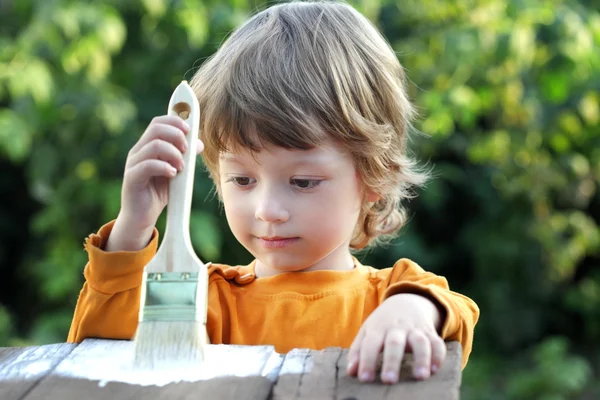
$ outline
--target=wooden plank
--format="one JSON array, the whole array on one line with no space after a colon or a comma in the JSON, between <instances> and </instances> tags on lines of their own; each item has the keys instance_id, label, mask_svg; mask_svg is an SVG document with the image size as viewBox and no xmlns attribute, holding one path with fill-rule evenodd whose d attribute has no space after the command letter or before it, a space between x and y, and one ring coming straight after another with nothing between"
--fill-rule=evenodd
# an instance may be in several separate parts
<instances>
[{"instance_id":1,"label":"wooden plank","mask_svg":"<svg viewBox=\"0 0 600 400\"><path fill-rule=\"evenodd\" d=\"M296 349L284 356L275 353L271 346L234 346L212 345L207 347L206 363L195 371L178 369L159 372L133 371L126 365L132 354L132 342L122 341L88 340L73 350L75 345L66 344L20 349L0 349L0 398L8 400L31 400L75 398L97 399L170 398L192 399L203 398L300 399L321 399L360 400L401 398L455 400L459 398L461 375L461 348L457 342L449 343L446 361L438 373L426 381L415 381L410 378L410 363L403 365L401 376L403 381L395 385L386 385L380 382L365 384L345 374L347 349L331 348L320 351Z\"/></svg>"},{"instance_id":2,"label":"wooden plank","mask_svg":"<svg viewBox=\"0 0 600 400\"><path fill-rule=\"evenodd\" d=\"M428 400L432 399L449 400L455 400L459 398L459 392L461 377L461 350L458 342L447 343L448 352L447 357L440 371L429 379L424 381L416 381L412 379L412 356L408 354L401 368L401 382L394 385L383 384L378 378L376 382L368 384L359 382L357 378L347 376L346 371L348 349L330 348L320 351L294 350L286 355L281 369L279 378L273 389L272 399L276 400L291 399L301 400L318 399L345 399L350 400L393 399L401 398L417 400Z\"/></svg>"},{"instance_id":3,"label":"wooden plank","mask_svg":"<svg viewBox=\"0 0 600 400\"><path fill-rule=\"evenodd\" d=\"M55 368L77 345L73 344L54 344L50 345L15 348L0 348L0 399L7 400L15 400L20 399L35 386L44 376Z\"/></svg>"},{"instance_id":4,"label":"wooden plank","mask_svg":"<svg viewBox=\"0 0 600 400\"><path fill-rule=\"evenodd\" d=\"M186 400L209 399L251 399L264 400L268 398L273 383L263 376L245 377L226 377L216 378L206 381L173 383L163 386L145 386L135 385L118 382L111 382L100 388L97 381L83 379L58 376L49 376L30 393L24 400L53 400L76 399L99 400L146 399L177 399Z\"/></svg>"},{"instance_id":5,"label":"wooden plank","mask_svg":"<svg viewBox=\"0 0 600 400\"><path fill-rule=\"evenodd\" d=\"M403 365L401 371L401 382L393 385L383 384L378 377L376 383L366 384L359 382L356 378L347 376L346 372L347 360L347 350L343 353L338 362L336 398L350 400L401 399L424 400L434 399L443 400L458 400L462 374L461 364L462 356L462 350L459 342L448 342L447 347L447 354L446 359L438 372L427 380L417 381L411 379L411 361Z\"/></svg>"},{"instance_id":6,"label":"wooden plank","mask_svg":"<svg viewBox=\"0 0 600 400\"><path fill-rule=\"evenodd\" d=\"M334 399L336 394L337 376L337 363L342 353L342 349L337 347L333 347L320 351L309 351L305 349L300 350L296 349L287 354L280 372L279 378L273 390L272 398L277 400L292 399Z\"/></svg>"},{"instance_id":7,"label":"wooden plank","mask_svg":"<svg viewBox=\"0 0 600 400\"><path fill-rule=\"evenodd\" d=\"M275 352L273 346L238 346L208 345L205 350L206 361L200 367L172 365L163 370L136 370L132 368L133 346L132 341L86 340L56 367L54 371L27 395L26 400L75 398L98 399L169 398L240 398L267 399L283 361L283 357Z\"/></svg>"},{"instance_id":8,"label":"wooden plank","mask_svg":"<svg viewBox=\"0 0 600 400\"><path fill-rule=\"evenodd\" d=\"M306 349L294 349L286 354L279 375L278 379L273 389L272 398L277 400L282 399L296 399L299 394L302 383L302 378L312 371L313 361L310 350Z\"/></svg>"}]
</instances>

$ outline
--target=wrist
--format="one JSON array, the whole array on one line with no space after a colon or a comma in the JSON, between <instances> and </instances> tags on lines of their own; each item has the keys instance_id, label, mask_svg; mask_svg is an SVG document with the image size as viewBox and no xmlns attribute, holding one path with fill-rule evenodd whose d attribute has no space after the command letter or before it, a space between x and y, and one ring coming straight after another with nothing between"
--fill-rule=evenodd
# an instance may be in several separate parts
<instances>
[{"instance_id":1,"label":"wrist","mask_svg":"<svg viewBox=\"0 0 600 400\"><path fill-rule=\"evenodd\" d=\"M116 220L103 249L108 252L125 251L138 251L146 247L151 240L154 227L138 229L132 228L132 224L127 223L123 217L119 215Z\"/></svg>"}]
</instances>

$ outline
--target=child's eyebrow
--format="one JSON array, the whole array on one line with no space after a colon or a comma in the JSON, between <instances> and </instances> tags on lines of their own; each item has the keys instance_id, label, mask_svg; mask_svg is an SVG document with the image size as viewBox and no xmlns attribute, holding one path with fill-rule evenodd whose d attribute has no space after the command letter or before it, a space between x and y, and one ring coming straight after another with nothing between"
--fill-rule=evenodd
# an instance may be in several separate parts
<instances>
[{"instance_id":1,"label":"child's eyebrow","mask_svg":"<svg viewBox=\"0 0 600 400\"><path fill-rule=\"evenodd\" d=\"M222 161L237 162L239 163L239 157L233 154L228 153L220 155L220 158Z\"/></svg>"},{"instance_id":2,"label":"child's eyebrow","mask_svg":"<svg viewBox=\"0 0 600 400\"><path fill-rule=\"evenodd\" d=\"M295 166L304 165L319 165L328 164L328 161L324 158L318 155L307 155L298 158L292 157L286 159L287 164ZM223 162L228 162L240 164L244 164L244 157L242 156L231 153L225 153L220 157Z\"/></svg>"},{"instance_id":3,"label":"child's eyebrow","mask_svg":"<svg viewBox=\"0 0 600 400\"><path fill-rule=\"evenodd\" d=\"M235 154L227 153L220 156L220 158L221 162L238 164L242 166L246 165L245 161L244 163L245 158L242 156Z\"/></svg>"}]
</instances>

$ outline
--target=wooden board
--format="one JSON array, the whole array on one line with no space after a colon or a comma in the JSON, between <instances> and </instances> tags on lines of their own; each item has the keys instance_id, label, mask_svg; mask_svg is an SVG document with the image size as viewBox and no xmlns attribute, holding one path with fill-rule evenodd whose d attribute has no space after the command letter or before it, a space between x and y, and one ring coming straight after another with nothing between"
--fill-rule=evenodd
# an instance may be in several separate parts
<instances>
[{"instance_id":1,"label":"wooden board","mask_svg":"<svg viewBox=\"0 0 600 400\"><path fill-rule=\"evenodd\" d=\"M203 398L214 398L215 394L220 398L240 398L267 399L284 358L275 352L273 346L237 346L209 345L206 349L206 363L195 370L187 366L183 369L171 369L162 371L147 371L133 370L131 366L133 341L86 340L54 369L54 371L28 394L27 400L84 398L92 400L101 399L166 398L190 399Z\"/></svg>"},{"instance_id":2,"label":"wooden board","mask_svg":"<svg viewBox=\"0 0 600 400\"><path fill-rule=\"evenodd\" d=\"M423 381L416 381L411 378L411 360L403 364L401 371L401 383L393 385L387 385L378 380L374 383L368 384L361 383L354 377L350 377L346 374L347 358L347 349L335 348L329 348L322 351L316 351L294 350L286 355L278 380L273 389L273 399L297 399L301 400L318 399L339 399L356 400L389 399L458 400L462 373L461 367L462 351L458 342L447 343L447 357L439 372L427 380ZM287 365L291 358L293 366L301 364L306 367L303 371L294 370Z\"/></svg>"},{"instance_id":3,"label":"wooden board","mask_svg":"<svg viewBox=\"0 0 600 400\"><path fill-rule=\"evenodd\" d=\"M5 400L17 400L22 398L38 384L40 380L56 367L76 346L75 344L55 344L42 346L15 348L0 348L0 399Z\"/></svg>"},{"instance_id":4,"label":"wooden board","mask_svg":"<svg viewBox=\"0 0 600 400\"><path fill-rule=\"evenodd\" d=\"M110 400L146 398L210 399L219 398L270 400L275 399L315 399L368 400L373 399L458 400L461 380L461 348L457 342L447 343L447 357L440 371L428 380L416 382L410 378L410 362L403 366L401 374L403 381L392 386L379 382L364 384L346 374L347 349L330 348L320 351L296 349L285 355L277 354L271 346L235 346L211 345L207 347L205 368L196 368L197 372L185 370L167 371L136 376L136 371L127 370L127 359L131 354L133 343L128 341L87 340L80 345L62 344L25 348L0 348L0 400L59 400L75 398Z\"/></svg>"}]
</instances>

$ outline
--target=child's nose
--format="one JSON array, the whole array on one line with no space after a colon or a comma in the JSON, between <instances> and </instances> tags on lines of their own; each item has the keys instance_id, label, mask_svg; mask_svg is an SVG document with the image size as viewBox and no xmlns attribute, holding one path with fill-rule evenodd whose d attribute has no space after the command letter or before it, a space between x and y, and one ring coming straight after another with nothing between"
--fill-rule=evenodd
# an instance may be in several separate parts
<instances>
[{"instance_id":1,"label":"child's nose","mask_svg":"<svg viewBox=\"0 0 600 400\"><path fill-rule=\"evenodd\" d=\"M255 217L256 219L271 223L276 222L286 222L289 218L289 213L283 203L274 196L269 194L267 194L259 199L255 211Z\"/></svg>"}]
</instances>

